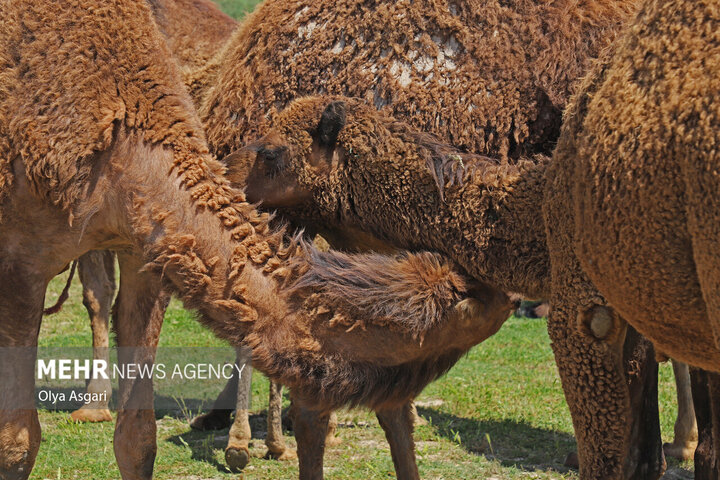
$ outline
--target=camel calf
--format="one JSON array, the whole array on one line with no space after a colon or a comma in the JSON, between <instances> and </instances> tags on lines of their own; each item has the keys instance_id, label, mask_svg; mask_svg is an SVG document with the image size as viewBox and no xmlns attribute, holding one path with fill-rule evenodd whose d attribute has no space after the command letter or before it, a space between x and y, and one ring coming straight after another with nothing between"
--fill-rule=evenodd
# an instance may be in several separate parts
<instances>
[{"instance_id":1,"label":"camel calf","mask_svg":"<svg viewBox=\"0 0 720 480\"><path fill-rule=\"evenodd\" d=\"M149 0L149 5L156 23L175 59L186 72L203 71L203 67L220 50L237 26L237 21L224 14L211 0ZM108 361L108 331L110 310L115 293L115 278L114 255L108 251L90 251L78 259L78 272L83 288L83 302L88 312L93 334L93 356ZM250 374L240 381L235 377L220 395L217 404L227 405L234 400L236 407L235 421L226 453L227 464L234 469L242 469L249 460L248 444L250 437L250 429L248 417L250 384ZM268 433L266 440L269 456L279 459L295 459L294 452L285 445L280 424L282 387L272 381L268 410ZM107 400L100 400L83 406L70 414L73 420L81 422L112 421ZM191 426L202 430L224 428L231 425L231 410L222 407L192 420ZM110 382L100 378L91 380L87 387L87 392L111 392ZM248 349L244 348L238 351L237 362L245 367L245 372L251 372ZM326 442L337 443L334 433L335 418L333 414L330 432Z\"/></svg>"}]
</instances>

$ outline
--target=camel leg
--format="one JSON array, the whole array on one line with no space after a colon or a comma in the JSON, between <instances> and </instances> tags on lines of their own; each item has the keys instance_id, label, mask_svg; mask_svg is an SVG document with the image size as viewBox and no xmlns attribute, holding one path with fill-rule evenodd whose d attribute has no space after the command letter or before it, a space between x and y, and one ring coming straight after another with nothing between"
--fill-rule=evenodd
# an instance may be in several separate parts
<instances>
[{"instance_id":1,"label":"camel leg","mask_svg":"<svg viewBox=\"0 0 720 480\"><path fill-rule=\"evenodd\" d=\"M543 212L548 228L548 247L551 259L551 309L548 321L548 332L565 395L572 418L578 446L581 479L620 479L641 478L651 480L661 477L665 469L657 415L651 415L657 409L657 398L646 390L656 388L657 365L649 342L638 335L629 335L626 344L627 324L605 301L584 272L574 252L574 210L565 204L562 192L572 191L573 185L555 170L566 166L557 164L547 172L549 182L546 189ZM627 352L632 352L632 358L627 358Z\"/></svg>"},{"instance_id":2,"label":"camel leg","mask_svg":"<svg viewBox=\"0 0 720 480\"><path fill-rule=\"evenodd\" d=\"M718 451L720 444L720 408L718 408L720 400L720 375L695 368L690 368L690 373L692 392L692 397L697 420L699 442L694 454L695 480L715 480L720 477L720 465Z\"/></svg>"},{"instance_id":3,"label":"camel leg","mask_svg":"<svg viewBox=\"0 0 720 480\"><path fill-rule=\"evenodd\" d=\"M279 460L292 460L297 458L296 452L292 449L287 448L282 431L282 385L271 381L270 386L268 410L267 423L267 435L265 443L268 448L267 457Z\"/></svg>"},{"instance_id":4,"label":"camel leg","mask_svg":"<svg viewBox=\"0 0 720 480\"><path fill-rule=\"evenodd\" d=\"M93 360L104 360L109 366L109 319L112 303L116 288L115 281L115 256L113 252L107 251L91 251L80 257L78 264L79 277L83 286L83 302L89 314L93 336ZM100 378L91 378L87 386L87 393L105 393L104 400L88 403L71 414L72 420L80 422L97 422L112 421L107 399L111 396L112 388L110 379Z\"/></svg>"},{"instance_id":5,"label":"camel leg","mask_svg":"<svg viewBox=\"0 0 720 480\"><path fill-rule=\"evenodd\" d=\"M336 436L337 428L338 424L337 415L334 411L330 415L329 419L328 428L325 444L326 447L334 447L342 444L342 439Z\"/></svg>"},{"instance_id":6,"label":"camel leg","mask_svg":"<svg viewBox=\"0 0 720 480\"><path fill-rule=\"evenodd\" d=\"M236 365L242 369L236 384L236 409L235 418L230 429L228 442L225 453L226 462L231 469L235 471L241 470L246 466L250 459L249 448L249 444L251 437L251 430L249 422L249 414L251 395L251 379L252 375L251 358L251 350L247 347L239 347L237 350Z\"/></svg>"},{"instance_id":7,"label":"camel leg","mask_svg":"<svg viewBox=\"0 0 720 480\"><path fill-rule=\"evenodd\" d=\"M294 430L298 446L299 480L323 480L323 459L329 418L329 414L310 409L300 401L293 399L292 411Z\"/></svg>"},{"instance_id":8,"label":"camel leg","mask_svg":"<svg viewBox=\"0 0 720 480\"><path fill-rule=\"evenodd\" d=\"M380 410L375 413L390 445L393 462L395 467L397 480L419 480L419 474L415 457L415 449L413 437L413 424L414 420L412 412L413 407L411 402L399 408L387 410Z\"/></svg>"},{"instance_id":9,"label":"camel leg","mask_svg":"<svg viewBox=\"0 0 720 480\"><path fill-rule=\"evenodd\" d=\"M574 271L578 277L563 283L564 287L554 288L560 294L553 298L548 328L564 392L573 420L578 446L580 478L627 479L659 479L665 468L657 409L657 366L651 344L629 327L613 310L605 306L600 295L586 296L593 288L579 271L579 264Z\"/></svg>"},{"instance_id":10,"label":"camel leg","mask_svg":"<svg viewBox=\"0 0 720 480\"><path fill-rule=\"evenodd\" d=\"M120 287L114 313L114 328L117 334L119 367L129 364L140 365L151 365L154 361L156 348L165 310L170 297L162 290L159 277L145 272L140 272L143 263L141 258L124 253L118 255L121 276ZM136 375L134 379L127 376L119 381L118 410L114 439L114 449L117 462L123 480L148 480L152 478L153 466L157 448L152 379L147 376Z\"/></svg>"},{"instance_id":11,"label":"camel leg","mask_svg":"<svg viewBox=\"0 0 720 480\"><path fill-rule=\"evenodd\" d=\"M232 409L226 407L237 402L238 394L238 371L235 369L232 376L216 399L210 412L198 416L193 419L190 424L191 428L202 431L219 430L226 428L233 425L232 418ZM249 364L243 371L243 375L249 366ZM236 366L243 367L238 364L236 359ZM236 414L236 422L238 415Z\"/></svg>"},{"instance_id":12,"label":"camel leg","mask_svg":"<svg viewBox=\"0 0 720 480\"><path fill-rule=\"evenodd\" d=\"M674 428L675 437L672 443L663 444L664 454L681 460L693 460L698 443L698 428L695 413L693 406L689 368L687 364L672 359L673 370L675 378L677 394L678 412Z\"/></svg>"},{"instance_id":13,"label":"camel leg","mask_svg":"<svg viewBox=\"0 0 720 480\"><path fill-rule=\"evenodd\" d=\"M19 268L2 264L3 279L0 283L0 380L0 454L0 480L23 480L29 477L39 449L41 437L41 430L35 405L34 390L35 369L37 340L42 316L46 281Z\"/></svg>"}]
</instances>

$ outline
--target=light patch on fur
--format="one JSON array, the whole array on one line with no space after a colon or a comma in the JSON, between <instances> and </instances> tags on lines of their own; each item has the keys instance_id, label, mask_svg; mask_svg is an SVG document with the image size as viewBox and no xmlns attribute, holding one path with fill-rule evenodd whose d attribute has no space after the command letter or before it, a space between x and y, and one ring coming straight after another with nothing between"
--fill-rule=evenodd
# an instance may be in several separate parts
<instances>
[{"instance_id":1,"label":"light patch on fur","mask_svg":"<svg viewBox=\"0 0 720 480\"><path fill-rule=\"evenodd\" d=\"M612 315L606 307L598 307L593 310L590 324L590 328L597 339L605 339L609 334L613 326L613 322Z\"/></svg>"}]
</instances>

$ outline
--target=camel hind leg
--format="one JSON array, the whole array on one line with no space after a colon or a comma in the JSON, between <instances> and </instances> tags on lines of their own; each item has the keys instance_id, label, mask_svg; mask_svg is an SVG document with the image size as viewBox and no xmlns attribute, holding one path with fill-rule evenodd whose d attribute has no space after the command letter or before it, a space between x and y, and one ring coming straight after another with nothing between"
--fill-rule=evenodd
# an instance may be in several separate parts
<instances>
[{"instance_id":1,"label":"camel hind leg","mask_svg":"<svg viewBox=\"0 0 720 480\"><path fill-rule=\"evenodd\" d=\"M674 428L674 439L672 443L665 444L663 448L666 455L682 460L692 460L694 456L698 443L698 427L692 398L690 374L688 365L673 359L672 364L675 378L677 394L678 412Z\"/></svg>"},{"instance_id":2,"label":"camel hind leg","mask_svg":"<svg viewBox=\"0 0 720 480\"><path fill-rule=\"evenodd\" d=\"M113 298L116 290L115 277L115 256L113 252L107 251L90 251L79 258L78 265L79 277L83 286L83 303L87 310L90 318L93 340L93 360L103 360L109 365L109 319ZM106 399L88 403L71 414L72 420L80 422L97 422L112 421L107 399L111 397L112 389L110 379L101 378L92 378L87 385L87 393L106 393L97 397Z\"/></svg>"},{"instance_id":3,"label":"camel hind leg","mask_svg":"<svg viewBox=\"0 0 720 480\"><path fill-rule=\"evenodd\" d=\"M0 452L0 478L4 480L23 480L29 477L39 449L41 437L41 430L35 405L34 387L37 340L42 316L46 282L41 278L12 265L3 264L3 276L6 280L0 282L0 380Z\"/></svg>"}]
</instances>

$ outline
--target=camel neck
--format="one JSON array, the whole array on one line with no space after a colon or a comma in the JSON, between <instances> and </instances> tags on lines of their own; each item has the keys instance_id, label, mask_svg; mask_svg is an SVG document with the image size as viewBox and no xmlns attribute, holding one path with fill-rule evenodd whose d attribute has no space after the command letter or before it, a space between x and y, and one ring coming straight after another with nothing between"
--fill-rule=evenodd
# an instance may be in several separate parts
<instances>
[{"instance_id":1,"label":"camel neck","mask_svg":"<svg viewBox=\"0 0 720 480\"><path fill-rule=\"evenodd\" d=\"M131 144L132 154L122 156L134 165L124 169L118 187L124 194L128 237L144 255L147 269L161 274L167 287L181 298L187 307L199 310L203 321L219 336L237 344L242 341L259 315L282 315L287 306L277 295L277 281L292 275L293 269L286 268L295 249L284 244L282 232L270 230L268 214L260 214L245 201L242 193L231 190L222 174L222 167L207 154L187 154L160 147Z\"/></svg>"},{"instance_id":2,"label":"camel neck","mask_svg":"<svg viewBox=\"0 0 720 480\"><path fill-rule=\"evenodd\" d=\"M339 189L347 193L338 203L333 215L341 219L343 225L350 225L366 231L396 247L414 249L430 249L444 253L459 263L474 277L507 291L517 292L525 296L540 298L545 296L548 283L549 263L542 212L542 201L544 185L544 162L534 163L526 162L522 169L511 168L509 173L500 170L495 177L470 180L461 185L445 188L442 195L427 172L408 182L403 178L396 186L380 185L376 182L364 182L356 176L346 182L350 187ZM367 178L383 178L369 174Z\"/></svg>"}]
</instances>

